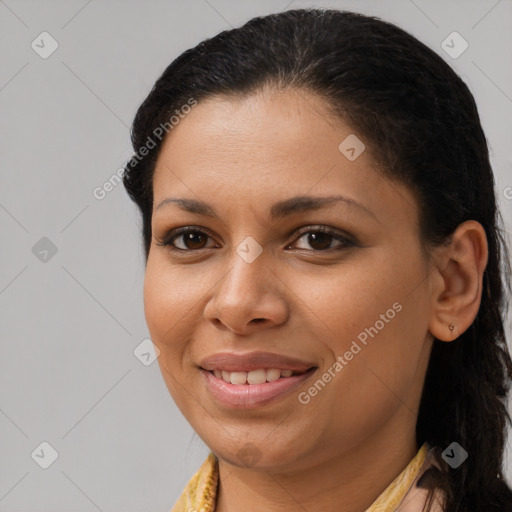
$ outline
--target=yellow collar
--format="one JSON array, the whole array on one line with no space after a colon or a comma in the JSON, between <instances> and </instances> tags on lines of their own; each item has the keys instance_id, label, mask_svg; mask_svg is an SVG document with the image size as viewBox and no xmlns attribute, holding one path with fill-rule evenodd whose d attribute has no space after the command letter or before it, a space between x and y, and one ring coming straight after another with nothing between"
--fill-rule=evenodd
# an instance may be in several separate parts
<instances>
[{"instance_id":1,"label":"yellow collar","mask_svg":"<svg viewBox=\"0 0 512 512\"><path fill-rule=\"evenodd\" d=\"M218 464L214 453L210 453L200 468L190 480L171 512L186 512L193 510L200 512L214 512L216 498L218 478ZM381 494L365 512L393 512L407 495L424 464L429 450L428 443L424 443L415 456L405 468Z\"/></svg>"}]
</instances>

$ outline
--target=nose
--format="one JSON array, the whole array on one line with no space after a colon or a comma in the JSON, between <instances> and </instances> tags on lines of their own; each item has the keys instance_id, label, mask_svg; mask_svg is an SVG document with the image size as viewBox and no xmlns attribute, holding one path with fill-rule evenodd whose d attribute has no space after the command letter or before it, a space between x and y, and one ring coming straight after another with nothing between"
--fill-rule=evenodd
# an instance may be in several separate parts
<instances>
[{"instance_id":1,"label":"nose","mask_svg":"<svg viewBox=\"0 0 512 512\"><path fill-rule=\"evenodd\" d=\"M266 263L262 255L249 264L236 254L233 263L226 274L220 280L214 288L211 299L206 304L204 314L206 319L219 328L228 330L241 335L246 335L259 329L277 326L287 321L289 310L283 291L286 287L276 274Z\"/></svg>"}]
</instances>

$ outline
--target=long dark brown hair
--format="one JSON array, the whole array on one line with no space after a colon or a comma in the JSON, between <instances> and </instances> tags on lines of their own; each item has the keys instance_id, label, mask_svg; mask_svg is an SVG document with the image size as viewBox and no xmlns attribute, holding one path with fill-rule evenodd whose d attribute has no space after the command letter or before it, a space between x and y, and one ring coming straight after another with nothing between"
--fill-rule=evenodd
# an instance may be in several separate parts
<instances>
[{"instance_id":1,"label":"long dark brown hair","mask_svg":"<svg viewBox=\"0 0 512 512\"><path fill-rule=\"evenodd\" d=\"M460 223L472 219L481 223L487 234L489 258L483 277L483 290L480 308L475 321L456 341L445 343L435 339L425 381L416 428L417 446L425 442L442 450L456 440L469 454L467 461L454 470L440 458L441 470L430 479L430 486L445 491L445 512L503 512L512 510L512 492L503 477L503 456L509 417L506 406L506 398L512 377L512 362L507 347L504 325L511 288L511 269L501 216L496 204L495 184L486 140L473 96L464 82L442 58L407 32L388 22L351 12L319 9L299 9L252 19L240 28L225 31L184 52L166 68L138 110L132 128L132 142L135 154L126 164L123 179L127 192L141 210L143 243L147 260L151 244L152 186L154 167L165 135L174 128L170 119L192 101L198 102L212 95L248 95L268 85L312 92L323 98L331 110L362 136L384 175L408 185L418 198L422 244L429 249L446 242Z\"/></svg>"}]
</instances>

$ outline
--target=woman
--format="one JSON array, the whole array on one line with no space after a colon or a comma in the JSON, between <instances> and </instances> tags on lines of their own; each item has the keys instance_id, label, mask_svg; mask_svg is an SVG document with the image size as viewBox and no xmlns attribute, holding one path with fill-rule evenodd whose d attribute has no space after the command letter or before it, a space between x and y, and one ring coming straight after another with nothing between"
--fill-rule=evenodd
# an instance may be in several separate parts
<instances>
[{"instance_id":1,"label":"woman","mask_svg":"<svg viewBox=\"0 0 512 512\"><path fill-rule=\"evenodd\" d=\"M512 369L504 331L507 289L510 293L510 265L500 227L488 150L475 102L466 85L438 55L404 31L379 19L349 12L308 9L255 18L238 29L226 31L183 53L165 70L137 112L131 135L135 154L125 167L124 185L142 213L146 268L144 291L145 316L152 339L160 351L159 364L168 389L185 417L212 452L183 492L172 511L338 510L353 511L512 511L512 493L502 474L503 454L508 415L505 405Z\"/></svg>"}]
</instances>

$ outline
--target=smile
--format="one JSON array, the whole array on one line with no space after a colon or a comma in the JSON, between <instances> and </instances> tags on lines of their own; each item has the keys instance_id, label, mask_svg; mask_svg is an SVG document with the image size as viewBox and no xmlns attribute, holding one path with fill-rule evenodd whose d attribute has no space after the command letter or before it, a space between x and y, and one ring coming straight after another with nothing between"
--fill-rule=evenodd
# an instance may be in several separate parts
<instances>
[{"instance_id":1,"label":"smile","mask_svg":"<svg viewBox=\"0 0 512 512\"><path fill-rule=\"evenodd\" d=\"M262 407L270 402L274 403L285 398L295 391L317 371L318 367L313 367L304 372L295 374L290 370L271 369L267 370L263 369L246 372L234 372L220 371L220 376L216 376L214 371L200 370L204 378L207 390L211 397L220 405L232 409L242 409ZM259 383L264 375L266 380Z\"/></svg>"},{"instance_id":2,"label":"smile","mask_svg":"<svg viewBox=\"0 0 512 512\"><path fill-rule=\"evenodd\" d=\"M250 408L259 407L283 397L289 394L313 375L318 368L310 361L294 358L280 354L261 352L238 353L234 352L222 352L210 356L203 359L198 366L200 371L204 378L206 387L211 397L220 405L232 408Z\"/></svg>"},{"instance_id":3,"label":"smile","mask_svg":"<svg viewBox=\"0 0 512 512\"><path fill-rule=\"evenodd\" d=\"M278 369L274 368L266 369L263 368L247 372L245 371L238 371L214 370L213 373L216 378L224 380L225 382L237 385L251 385L262 384L266 382L274 382L281 378L287 378L301 373L286 369Z\"/></svg>"}]
</instances>

